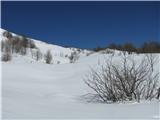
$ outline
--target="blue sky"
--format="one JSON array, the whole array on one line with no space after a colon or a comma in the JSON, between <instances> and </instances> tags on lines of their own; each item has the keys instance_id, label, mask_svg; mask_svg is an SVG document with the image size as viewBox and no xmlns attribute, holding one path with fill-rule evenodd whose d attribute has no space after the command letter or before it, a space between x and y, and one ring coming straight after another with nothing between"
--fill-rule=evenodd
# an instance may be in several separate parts
<instances>
[{"instance_id":1,"label":"blue sky","mask_svg":"<svg viewBox=\"0 0 160 120\"><path fill-rule=\"evenodd\" d=\"M160 40L160 2L132 2L128 1L124 2L111 2L107 1L99 2L72 2L57 2L53 1L47 2L42 1L37 2L29 1L24 2L8 1L3 1L1 5L2 12L1 16L2 24L2 28L16 33L21 34L37 39L45 41L51 43L64 46L70 46L82 48L94 48L98 46L106 46L111 43L122 44L126 42L131 42L138 46L142 44L143 42L152 40L156 41Z\"/></svg>"}]
</instances>

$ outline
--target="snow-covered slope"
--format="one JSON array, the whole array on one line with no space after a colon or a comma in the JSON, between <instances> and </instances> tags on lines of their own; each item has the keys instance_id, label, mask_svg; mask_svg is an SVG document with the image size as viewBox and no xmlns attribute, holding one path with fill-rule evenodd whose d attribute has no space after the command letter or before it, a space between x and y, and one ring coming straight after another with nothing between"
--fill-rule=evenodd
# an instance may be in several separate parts
<instances>
[{"instance_id":1,"label":"snow-covered slope","mask_svg":"<svg viewBox=\"0 0 160 120\"><path fill-rule=\"evenodd\" d=\"M88 56L82 55L76 63L72 64L70 63L64 58L59 55L61 53L66 54L70 54L72 50L58 46L54 45L49 45L43 42L34 40L36 44L42 52L46 52L47 48L51 49L52 53L56 59L60 60L67 64L45 64L41 62L34 61L30 55L24 56L18 55L14 55L12 60L9 62L2 62L2 112L2 118L9 119L152 119L159 119L159 105L158 101L136 103L114 104L88 103L86 101L82 96L88 93L92 92L84 82L83 79L90 69L90 66L95 68L98 67L98 64L103 64L104 60L109 59L113 54L107 54L95 53ZM114 59L118 64L119 60L118 50L114 56ZM134 55L137 60L141 59L142 55ZM157 69L160 64L157 64ZM160 54L157 55L160 57Z\"/></svg>"},{"instance_id":2,"label":"snow-covered slope","mask_svg":"<svg viewBox=\"0 0 160 120\"><path fill-rule=\"evenodd\" d=\"M70 61L68 57L75 51L76 52L80 55L78 56L81 57L85 56L92 51L78 49L82 51L80 53L77 48L66 48L56 45L51 44L47 44L47 43L36 40L33 39L31 40L35 40L34 41L36 45L41 51L44 55L47 51L48 50L50 50L52 54L53 58L53 63L57 63L59 61L61 63L69 63Z\"/></svg>"},{"instance_id":3,"label":"snow-covered slope","mask_svg":"<svg viewBox=\"0 0 160 120\"><path fill-rule=\"evenodd\" d=\"M24 58L16 58L14 62L2 63L2 106L2 114L3 118L26 119L54 119L58 118L73 119L91 119L95 118L100 119L136 119L158 119L159 113L158 114L159 104L157 101L149 102L121 104L105 104L87 103L84 98L84 101L82 96L88 93L92 92L84 83L83 79L89 70L89 66L96 67L98 61L102 63L104 56L99 54L91 56L80 59L78 63L70 64L51 65L40 63L30 63L26 62ZM104 57L110 57L109 55Z\"/></svg>"},{"instance_id":4,"label":"snow-covered slope","mask_svg":"<svg viewBox=\"0 0 160 120\"><path fill-rule=\"evenodd\" d=\"M55 64L59 63L60 64L64 63L68 63L70 62L69 57L73 52L76 52L80 58L81 57L87 56L87 53L88 55L91 51L84 49L84 50L77 48L67 48L56 45L45 43L47 42L42 42L42 41L29 38L29 39L33 40L38 50L39 49L43 55L49 50L50 50L53 57L53 59L52 63ZM22 56L25 57L32 62L36 61L35 60L32 56L31 54L31 50L29 49L28 49L28 52L26 56ZM5 38L3 34L5 31L6 30L0 29L0 40L6 40L6 36ZM19 37L21 36L14 33L9 32L14 36L19 36ZM44 62L44 59L41 59L43 60L39 60L42 62ZM33 52L37 50L32 49ZM15 55L13 55L13 61L15 57L14 57ZM20 56L18 55L16 55L16 57Z\"/></svg>"}]
</instances>

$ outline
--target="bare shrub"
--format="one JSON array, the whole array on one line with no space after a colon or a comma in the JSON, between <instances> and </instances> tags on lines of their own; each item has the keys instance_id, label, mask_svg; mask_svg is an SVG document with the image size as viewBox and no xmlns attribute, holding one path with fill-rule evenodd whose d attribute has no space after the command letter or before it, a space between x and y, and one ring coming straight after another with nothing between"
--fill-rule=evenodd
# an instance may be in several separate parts
<instances>
[{"instance_id":1,"label":"bare shrub","mask_svg":"<svg viewBox=\"0 0 160 120\"><path fill-rule=\"evenodd\" d=\"M84 80L87 85L93 90L99 98L102 101L108 103L106 102L111 102L128 101L135 100L139 102L143 99L148 100L155 98L158 84L158 77L159 73L155 71L152 71L152 69L146 56L145 56L137 62L133 57L129 57L125 55L118 60L123 62L118 64L117 64L110 59L105 62L105 65L100 66L100 70L94 70L92 67L90 73Z\"/></svg>"},{"instance_id":2,"label":"bare shrub","mask_svg":"<svg viewBox=\"0 0 160 120\"><path fill-rule=\"evenodd\" d=\"M157 97L155 98L159 99L160 97L160 86L157 91Z\"/></svg>"},{"instance_id":3,"label":"bare shrub","mask_svg":"<svg viewBox=\"0 0 160 120\"><path fill-rule=\"evenodd\" d=\"M10 52L11 52L11 45L12 47L10 40L6 40L2 42L2 46L1 46L3 50L3 52L7 52L5 53Z\"/></svg>"},{"instance_id":4,"label":"bare shrub","mask_svg":"<svg viewBox=\"0 0 160 120\"><path fill-rule=\"evenodd\" d=\"M66 54L65 57L66 58L69 56Z\"/></svg>"},{"instance_id":5,"label":"bare shrub","mask_svg":"<svg viewBox=\"0 0 160 120\"><path fill-rule=\"evenodd\" d=\"M49 49L45 55L45 60L47 64L51 64L52 59L52 55Z\"/></svg>"},{"instance_id":6,"label":"bare shrub","mask_svg":"<svg viewBox=\"0 0 160 120\"><path fill-rule=\"evenodd\" d=\"M9 31L4 31L3 34L4 37L8 38L12 38L12 33L8 32Z\"/></svg>"},{"instance_id":7,"label":"bare shrub","mask_svg":"<svg viewBox=\"0 0 160 120\"><path fill-rule=\"evenodd\" d=\"M4 52L1 57L1 60L5 62L12 60L11 59L11 53L9 52Z\"/></svg>"},{"instance_id":8,"label":"bare shrub","mask_svg":"<svg viewBox=\"0 0 160 120\"><path fill-rule=\"evenodd\" d=\"M61 56L59 57L64 57L64 55L61 51L59 55Z\"/></svg>"},{"instance_id":9,"label":"bare shrub","mask_svg":"<svg viewBox=\"0 0 160 120\"><path fill-rule=\"evenodd\" d=\"M5 47L5 43L2 39L1 44L1 52L3 52Z\"/></svg>"},{"instance_id":10,"label":"bare shrub","mask_svg":"<svg viewBox=\"0 0 160 120\"><path fill-rule=\"evenodd\" d=\"M103 54L114 54L114 51L109 49L107 49L100 52Z\"/></svg>"},{"instance_id":11,"label":"bare shrub","mask_svg":"<svg viewBox=\"0 0 160 120\"><path fill-rule=\"evenodd\" d=\"M23 46L20 50L20 54L22 55L26 55L27 53L27 49L24 47Z\"/></svg>"},{"instance_id":12,"label":"bare shrub","mask_svg":"<svg viewBox=\"0 0 160 120\"><path fill-rule=\"evenodd\" d=\"M86 53L86 56L89 56L90 54L91 53Z\"/></svg>"},{"instance_id":13,"label":"bare shrub","mask_svg":"<svg viewBox=\"0 0 160 120\"><path fill-rule=\"evenodd\" d=\"M153 72L154 66L154 64L157 63L158 58L156 57L158 56L156 56L152 53L148 54L146 54L148 61Z\"/></svg>"},{"instance_id":14,"label":"bare shrub","mask_svg":"<svg viewBox=\"0 0 160 120\"><path fill-rule=\"evenodd\" d=\"M57 64L60 64L60 61L57 61Z\"/></svg>"},{"instance_id":15,"label":"bare shrub","mask_svg":"<svg viewBox=\"0 0 160 120\"><path fill-rule=\"evenodd\" d=\"M41 59L42 58L42 54L40 50L38 48L35 54L35 56L37 61Z\"/></svg>"},{"instance_id":16,"label":"bare shrub","mask_svg":"<svg viewBox=\"0 0 160 120\"><path fill-rule=\"evenodd\" d=\"M13 39L12 46L12 51L15 53L19 53L21 48L22 48L21 43L21 41L19 37L17 36L16 35Z\"/></svg>"},{"instance_id":17,"label":"bare shrub","mask_svg":"<svg viewBox=\"0 0 160 120\"><path fill-rule=\"evenodd\" d=\"M87 56L89 56L95 52L93 51L89 51L91 52L87 52L86 55Z\"/></svg>"},{"instance_id":18,"label":"bare shrub","mask_svg":"<svg viewBox=\"0 0 160 120\"><path fill-rule=\"evenodd\" d=\"M69 57L70 63L75 63L79 58L79 57L78 53L74 52L73 51Z\"/></svg>"},{"instance_id":19,"label":"bare shrub","mask_svg":"<svg viewBox=\"0 0 160 120\"><path fill-rule=\"evenodd\" d=\"M37 48L34 41L30 39L28 41L28 47L31 48Z\"/></svg>"}]
</instances>

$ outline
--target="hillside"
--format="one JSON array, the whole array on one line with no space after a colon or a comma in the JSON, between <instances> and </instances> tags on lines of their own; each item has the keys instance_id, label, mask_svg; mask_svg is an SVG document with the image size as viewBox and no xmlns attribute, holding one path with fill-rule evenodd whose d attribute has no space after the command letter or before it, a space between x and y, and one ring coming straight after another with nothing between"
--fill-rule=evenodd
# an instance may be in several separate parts
<instances>
[{"instance_id":1,"label":"hillside","mask_svg":"<svg viewBox=\"0 0 160 120\"><path fill-rule=\"evenodd\" d=\"M27 55L23 56L24 57L28 57L25 59L31 59L29 60L33 62L36 61L32 54L36 54L34 53L38 50L37 49L42 53L42 59L38 62L44 62L44 57L43 57L45 53L46 53L49 49L53 57L53 59L52 63L55 64L69 63L70 61L69 57L70 57L72 53L76 53L78 55L78 59L79 57L88 56L86 55L90 53L93 52L85 49L84 50L77 48L67 48L56 45L46 43L39 40L31 39L33 38L28 38L28 39L33 41L36 46L36 48L32 49L27 48ZM2 34L6 31L2 29L0 29L1 41L5 41L7 38ZM14 33L11 33L13 37L14 36L21 37L21 35L18 35ZM15 54L13 54L13 59L15 58ZM17 58L17 53L16 56Z\"/></svg>"},{"instance_id":2,"label":"hillside","mask_svg":"<svg viewBox=\"0 0 160 120\"><path fill-rule=\"evenodd\" d=\"M51 51L53 58L52 64L45 64L45 61L43 59L36 61L32 56L30 52L30 48L27 50L29 54L25 55L13 54L11 61L1 63L2 67L2 118L9 119L94 119L158 119L160 118L159 113L159 103L157 100L149 101L143 101L139 103L135 102L118 103L108 104L100 103L88 102L83 96L93 92L84 82L84 79L89 72L91 67L98 70L99 65L103 65L105 61L113 57L114 62L120 64L120 58L122 53L120 51L110 50L115 52L108 54L103 51L95 53L88 55L86 55L92 51L84 50L80 50L79 59L74 62L76 63L70 63L70 60L64 55L70 56L71 53L75 51L78 53L79 50L75 48L65 48L60 46L44 43L44 42L32 39L43 54L49 49ZM137 62L145 55L143 54L138 55L136 54L132 54L128 56L133 56ZM157 70L159 70L160 63L158 62L155 68ZM4 38L1 33L1 38L4 39ZM155 54L159 57L160 57L160 54ZM60 60L60 64L56 63Z\"/></svg>"}]
</instances>

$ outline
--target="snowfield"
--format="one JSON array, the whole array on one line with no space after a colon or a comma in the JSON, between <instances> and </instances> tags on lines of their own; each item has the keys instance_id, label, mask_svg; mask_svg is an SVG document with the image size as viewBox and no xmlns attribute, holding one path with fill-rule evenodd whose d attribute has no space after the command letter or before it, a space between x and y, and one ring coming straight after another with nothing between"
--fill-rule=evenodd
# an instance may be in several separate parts
<instances>
[{"instance_id":1,"label":"snowfield","mask_svg":"<svg viewBox=\"0 0 160 120\"><path fill-rule=\"evenodd\" d=\"M127 119L143 119L147 120L148 119L152 120L153 119L157 120L160 119L159 106L160 102L156 100L150 101L143 101L139 103L134 102L128 103L121 103L109 104L88 102L82 97L89 93L94 92L84 83L84 79L90 69L90 67L97 68L99 64L103 64L104 60L112 56L109 54L94 53L88 56L85 55L90 51L85 50L80 56L79 60L74 63L69 63L68 59L59 54L69 54L73 51L71 49L58 46L54 45L49 45L46 43L39 41L35 41L36 46L38 46L41 51L44 52L49 48L52 52L53 56L53 60L59 60L63 64L55 64L56 62L52 64L45 64L44 61L39 61L33 60L30 54L26 56L18 55L14 54L11 61L7 62L1 62L2 70L2 118L5 119ZM117 50L114 59L118 62L119 56ZM136 59L141 59L141 55L135 55ZM160 64L157 64L156 69L160 70L159 69ZM160 57L160 54L157 55Z\"/></svg>"}]
</instances>

